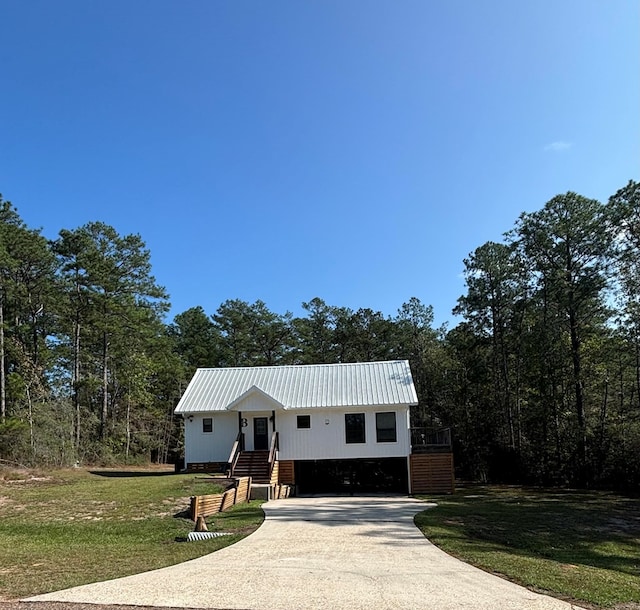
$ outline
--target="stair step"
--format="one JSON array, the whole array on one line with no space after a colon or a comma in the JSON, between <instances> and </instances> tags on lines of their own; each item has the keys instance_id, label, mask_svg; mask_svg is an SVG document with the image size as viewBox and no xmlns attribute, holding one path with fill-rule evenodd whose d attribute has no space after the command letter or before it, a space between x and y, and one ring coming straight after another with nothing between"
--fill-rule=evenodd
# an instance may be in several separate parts
<instances>
[{"instance_id":1,"label":"stair step","mask_svg":"<svg viewBox=\"0 0 640 610\"><path fill-rule=\"evenodd\" d=\"M257 483L269 483L270 476L268 459L269 457L269 451L245 451L240 453L235 467L233 471L234 476L248 476L252 477L253 481Z\"/></svg>"}]
</instances>

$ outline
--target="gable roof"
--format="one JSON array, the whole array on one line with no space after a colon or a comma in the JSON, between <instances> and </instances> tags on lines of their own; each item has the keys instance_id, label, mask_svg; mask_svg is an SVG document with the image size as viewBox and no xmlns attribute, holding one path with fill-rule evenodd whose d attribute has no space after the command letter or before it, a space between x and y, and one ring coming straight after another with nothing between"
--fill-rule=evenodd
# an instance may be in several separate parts
<instances>
[{"instance_id":1,"label":"gable roof","mask_svg":"<svg viewBox=\"0 0 640 610\"><path fill-rule=\"evenodd\" d=\"M407 405L418 405L417 397L408 360L359 363L223 368L203 368L197 370L175 409L176 414L200 412L223 411L238 403L245 396L258 390L279 403L286 409Z\"/></svg>"},{"instance_id":2,"label":"gable roof","mask_svg":"<svg viewBox=\"0 0 640 610\"><path fill-rule=\"evenodd\" d=\"M271 403L276 409L285 408L285 406L255 385L252 385L247 391L243 393L230 403L226 407L227 410L231 410L238 406L243 402L249 397L253 395L257 395L263 397L266 401Z\"/></svg>"}]
</instances>

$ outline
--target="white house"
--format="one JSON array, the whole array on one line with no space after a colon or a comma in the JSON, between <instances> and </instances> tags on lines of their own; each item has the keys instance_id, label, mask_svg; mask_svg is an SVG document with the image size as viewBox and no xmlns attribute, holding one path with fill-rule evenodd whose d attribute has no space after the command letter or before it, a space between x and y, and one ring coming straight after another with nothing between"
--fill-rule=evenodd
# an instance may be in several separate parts
<instances>
[{"instance_id":1,"label":"white house","mask_svg":"<svg viewBox=\"0 0 640 610\"><path fill-rule=\"evenodd\" d=\"M382 362L205 369L197 370L175 410L185 420L185 461L187 467L231 468L235 474L251 474L254 478L296 484L300 492L322 492L355 489L360 491L385 490L407 492L409 485L409 457L411 453L410 408L418 404L408 360Z\"/></svg>"}]
</instances>

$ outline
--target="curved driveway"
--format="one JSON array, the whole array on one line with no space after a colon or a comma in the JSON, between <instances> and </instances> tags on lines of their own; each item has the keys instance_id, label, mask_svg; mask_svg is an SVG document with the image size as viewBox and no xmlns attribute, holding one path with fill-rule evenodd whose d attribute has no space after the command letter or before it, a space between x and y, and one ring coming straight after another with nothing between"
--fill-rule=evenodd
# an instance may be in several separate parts
<instances>
[{"instance_id":1,"label":"curved driveway","mask_svg":"<svg viewBox=\"0 0 640 610\"><path fill-rule=\"evenodd\" d=\"M569 610L572 606L564 602L532 592L452 558L430 543L413 524L413 515L429 506L410 497L310 497L273 501L263 505L266 515L265 522L256 532L236 544L198 559L162 569L115 580L87 585L35 597L28 600L155 606L251 610L370 609L504 609Z\"/></svg>"}]
</instances>

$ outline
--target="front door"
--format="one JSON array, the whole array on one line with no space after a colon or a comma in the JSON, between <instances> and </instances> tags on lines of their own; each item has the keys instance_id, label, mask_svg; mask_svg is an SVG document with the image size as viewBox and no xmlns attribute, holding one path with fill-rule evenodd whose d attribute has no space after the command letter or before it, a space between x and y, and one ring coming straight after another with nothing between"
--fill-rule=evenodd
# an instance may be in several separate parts
<instances>
[{"instance_id":1,"label":"front door","mask_svg":"<svg viewBox=\"0 0 640 610\"><path fill-rule=\"evenodd\" d=\"M268 423L268 417L253 417L254 443L254 450L258 451L261 450L269 450Z\"/></svg>"}]
</instances>

